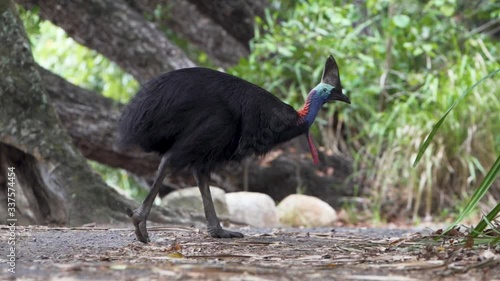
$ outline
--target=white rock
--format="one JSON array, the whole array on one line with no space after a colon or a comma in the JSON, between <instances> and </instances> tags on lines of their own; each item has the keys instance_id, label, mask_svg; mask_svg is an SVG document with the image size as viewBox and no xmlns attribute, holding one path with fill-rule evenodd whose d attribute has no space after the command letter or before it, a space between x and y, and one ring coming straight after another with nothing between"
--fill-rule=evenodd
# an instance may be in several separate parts
<instances>
[{"instance_id":1,"label":"white rock","mask_svg":"<svg viewBox=\"0 0 500 281\"><path fill-rule=\"evenodd\" d=\"M263 193L251 192L235 192L226 194L226 200L229 213L229 218L234 221L239 222L258 227L271 227L278 226L279 224L275 203L271 197Z\"/></svg>"},{"instance_id":2,"label":"white rock","mask_svg":"<svg viewBox=\"0 0 500 281\"><path fill-rule=\"evenodd\" d=\"M277 210L280 223L284 225L296 227L299 226L311 227L330 226L337 220L337 213L329 204L315 197L299 194L292 194L283 199L277 206Z\"/></svg>"},{"instance_id":3,"label":"white rock","mask_svg":"<svg viewBox=\"0 0 500 281\"><path fill-rule=\"evenodd\" d=\"M190 187L174 191L166 195L162 200L161 205L166 206L171 209L191 213L201 214L204 216L203 204L200 192L198 187ZM210 186L210 189L216 212L219 217L228 217L229 212L227 207L225 195L225 191L217 187Z\"/></svg>"}]
</instances>

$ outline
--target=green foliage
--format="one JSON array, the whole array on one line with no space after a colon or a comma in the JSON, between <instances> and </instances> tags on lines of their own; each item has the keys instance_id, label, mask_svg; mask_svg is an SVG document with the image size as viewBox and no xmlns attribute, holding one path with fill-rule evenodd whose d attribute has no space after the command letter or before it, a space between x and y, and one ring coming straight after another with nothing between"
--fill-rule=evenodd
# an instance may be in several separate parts
<instances>
[{"instance_id":1,"label":"green foliage","mask_svg":"<svg viewBox=\"0 0 500 281\"><path fill-rule=\"evenodd\" d=\"M500 154L493 165L493 166L486 175L482 182L476 190L465 208L461 212L454 222L450 225L446 231L446 233L452 229L471 212L478 204L481 199L488 191L492 185L500 171ZM485 80L492 77L500 71L500 69L497 69L481 79L463 93L448 109L441 118L434 126L422 145L420 147L416 158L413 164L413 168L416 166L435 136L444 121L450 112L454 109L456 105L466 97L474 88ZM500 204L498 204L476 227L472 235L475 237L485 229L486 225L495 219L500 210Z\"/></svg>"},{"instance_id":2,"label":"green foliage","mask_svg":"<svg viewBox=\"0 0 500 281\"><path fill-rule=\"evenodd\" d=\"M291 10L267 15L265 19L258 19L258 24L264 32L257 30L250 57L231 70L235 74L245 78L266 88L296 107L302 104L309 90L318 83L325 58L330 54L334 55L339 65L343 85L353 103L349 106L338 104L329 107L320 120L317 133L321 135L325 147L335 152L347 148L355 160L359 177L371 189L375 210L388 203L407 202L404 207L416 218L420 212L431 213L438 198L444 205L453 207L485 173L484 167L491 166L500 150L499 120L500 104L497 81L490 79L475 88L465 103L458 104L422 157L423 165L410 169L420 146L440 115L468 88L482 77L499 68L498 47L494 40L471 25L480 13L482 22L493 20L498 11L493 3L486 1L471 9L465 1L443 0L412 2L369 0L362 4L321 0L317 1L301 1ZM332 129L334 122L330 116L334 113L347 129L339 132ZM340 142L346 136L347 143Z\"/></svg>"},{"instance_id":3,"label":"green foliage","mask_svg":"<svg viewBox=\"0 0 500 281\"><path fill-rule=\"evenodd\" d=\"M136 199L141 200L146 197L148 192L145 188L140 188L140 184L135 181L125 170L121 169L115 169L99 163L94 161L87 161L91 167L97 172L102 175L107 184L112 187L118 191L122 191L126 195Z\"/></svg>"},{"instance_id":4,"label":"green foliage","mask_svg":"<svg viewBox=\"0 0 500 281\"><path fill-rule=\"evenodd\" d=\"M447 116L456 105L479 84L486 79L487 79L493 76L499 72L500 72L500 69L497 69L483 78L477 82L471 87L464 92L450 107L441 118L434 126L428 137L425 140L421 147L419 148L417 156L413 164L414 168L420 160L423 154L424 153L434 137L442 123L446 118Z\"/></svg>"}]
</instances>

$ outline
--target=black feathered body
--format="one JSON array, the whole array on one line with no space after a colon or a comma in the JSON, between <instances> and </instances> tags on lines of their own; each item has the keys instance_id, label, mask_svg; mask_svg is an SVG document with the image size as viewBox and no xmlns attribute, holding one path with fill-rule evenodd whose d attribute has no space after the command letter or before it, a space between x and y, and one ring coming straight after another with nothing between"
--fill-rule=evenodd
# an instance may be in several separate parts
<instances>
[{"instance_id":1,"label":"black feathered body","mask_svg":"<svg viewBox=\"0 0 500 281\"><path fill-rule=\"evenodd\" d=\"M123 146L139 145L145 151L163 154L168 153L172 169L191 168L201 170L210 170L229 161L238 161L247 156L254 154L261 155L266 153L276 145L291 139L307 131L308 127L294 108L284 103L267 91L240 78L214 70L196 67L177 70L162 75L146 83L131 101L124 111L119 123L119 135Z\"/></svg>"}]
</instances>

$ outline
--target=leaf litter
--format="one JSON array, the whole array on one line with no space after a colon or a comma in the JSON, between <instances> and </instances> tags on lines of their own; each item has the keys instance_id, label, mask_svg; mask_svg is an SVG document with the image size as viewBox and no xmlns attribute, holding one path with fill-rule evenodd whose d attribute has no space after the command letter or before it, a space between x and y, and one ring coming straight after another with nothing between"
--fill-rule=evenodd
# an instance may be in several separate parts
<instances>
[{"instance_id":1,"label":"leaf litter","mask_svg":"<svg viewBox=\"0 0 500 281\"><path fill-rule=\"evenodd\" d=\"M203 230L182 226L154 226L150 228L153 243L146 245L136 241L131 228L125 226L120 228L90 225L70 228L36 226L18 227L16 280L49 280L53 279L82 280L381 280L417 280L428 279L451 280L500 280L500 246L472 241L466 234L458 229L444 238L440 230L427 233L405 230L343 228L323 228L307 229L293 228L265 229L245 227L238 229L246 234L245 238L235 240L210 238ZM4 231L0 236L0 250L7 253L8 232ZM0 262L5 265L6 259L0 256Z\"/></svg>"}]
</instances>

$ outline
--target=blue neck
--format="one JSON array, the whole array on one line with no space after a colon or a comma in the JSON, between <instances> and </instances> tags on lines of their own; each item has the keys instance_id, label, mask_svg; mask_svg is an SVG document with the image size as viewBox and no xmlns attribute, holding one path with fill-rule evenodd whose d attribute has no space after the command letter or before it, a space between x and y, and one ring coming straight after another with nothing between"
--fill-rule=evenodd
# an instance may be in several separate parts
<instances>
[{"instance_id":1,"label":"blue neck","mask_svg":"<svg viewBox=\"0 0 500 281\"><path fill-rule=\"evenodd\" d=\"M306 102L301 110L298 111L301 116L303 121L310 127L313 123L320 109L324 103L324 100L318 95L316 95L316 91L312 90L309 94L307 98Z\"/></svg>"}]
</instances>

